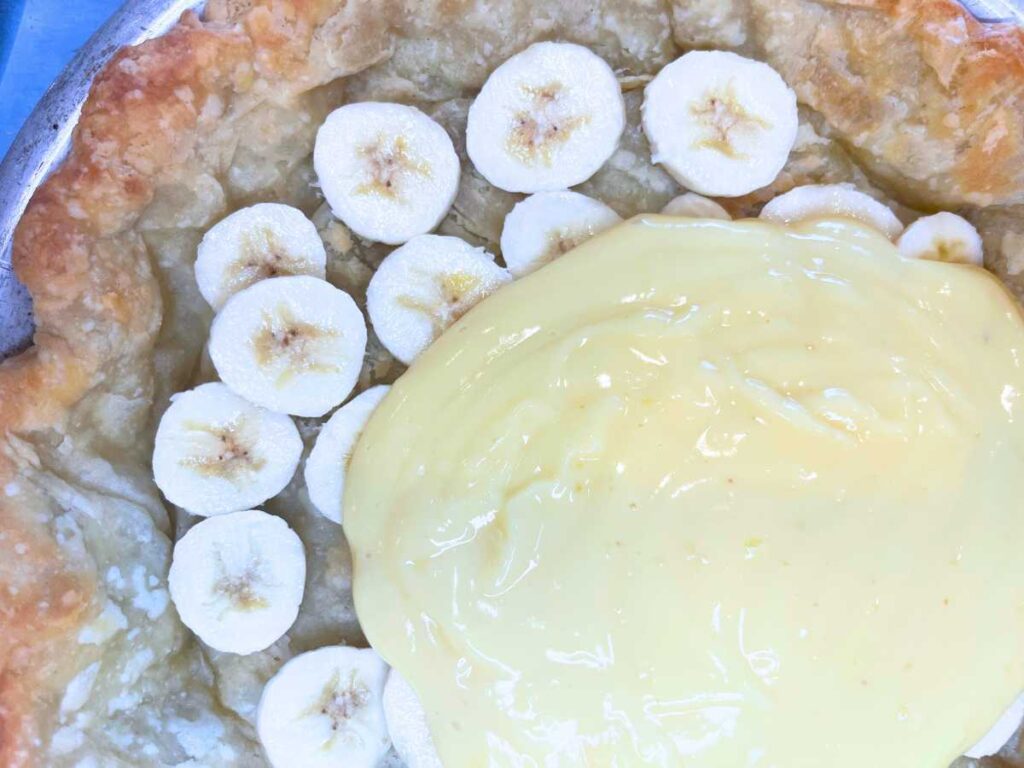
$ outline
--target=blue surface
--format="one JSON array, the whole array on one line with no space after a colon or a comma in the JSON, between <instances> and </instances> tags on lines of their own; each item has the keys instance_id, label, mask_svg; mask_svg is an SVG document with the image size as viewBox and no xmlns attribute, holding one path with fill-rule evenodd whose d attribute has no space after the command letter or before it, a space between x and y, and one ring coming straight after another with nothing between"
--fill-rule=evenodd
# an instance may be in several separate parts
<instances>
[{"instance_id":1,"label":"blue surface","mask_svg":"<svg viewBox=\"0 0 1024 768\"><path fill-rule=\"evenodd\" d=\"M6 66L0 77L0 157L4 154L26 118L48 86L57 76L77 50L121 5L121 0L24 0L24 7ZM14 18L21 0L0 0L0 30Z\"/></svg>"},{"instance_id":2,"label":"blue surface","mask_svg":"<svg viewBox=\"0 0 1024 768\"><path fill-rule=\"evenodd\" d=\"M5 65L20 21L23 4L22 0L0 0L0 77L2 77Z\"/></svg>"}]
</instances>

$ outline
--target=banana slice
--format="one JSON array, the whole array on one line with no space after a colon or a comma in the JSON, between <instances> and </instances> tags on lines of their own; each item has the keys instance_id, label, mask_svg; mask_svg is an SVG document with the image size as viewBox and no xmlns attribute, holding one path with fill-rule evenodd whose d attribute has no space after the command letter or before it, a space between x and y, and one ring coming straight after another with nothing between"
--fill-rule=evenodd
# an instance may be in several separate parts
<instances>
[{"instance_id":1,"label":"banana slice","mask_svg":"<svg viewBox=\"0 0 1024 768\"><path fill-rule=\"evenodd\" d=\"M408 768L444 768L431 735L423 707L414 689L395 669L390 669L383 693L383 709L388 729L395 751Z\"/></svg>"},{"instance_id":2,"label":"banana slice","mask_svg":"<svg viewBox=\"0 0 1024 768\"><path fill-rule=\"evenodd\" d=\"M281 638L294 622L303 597L306 568L304 548L297 534L281 519L258 510L246 510L207 519L192 527L175 546L168 578L170 595L182 620L204 643L218 650L243 655L263 650Z\"/></svg>"},{"instance_id":3,"label":"banana slice","mask_svg":"<svg viewBox=\"0 0 1024 768\"><path fill-rule=\"evenodd\" d=\"M289 483L299 463L303 446L298 430L290 418L251 404L220 383L210 383L173 396L171 404L162 417L155 437L153 468L155 482L169 501L196 515L217 515L253 507L276 495Z\"/></svg>"},{"instance_id":4,"label":"banana slice","mask_svg":"<svg viewBox=\"0 0 1024 768\"><path fill-rule=\"evenodd\" d=\"M424 234L410 241L387 256L371 279L367 291L367 310L375 332L388 351L405 364L409 364L446 329L482 299L512 279L508 272L494 263L493 257L481 248L475 248L459 238Z\"/></svg>"},{"instance_id":5,"label":"banana slice","mask_svg":"<svg viewBox=\"0 0 1024 768\"><path fill-rule=\"evenodd\" d=\"M962 217L948 212L941 212L930 216L919 218L908 227L899 238L897 245L901 255L908 258L918 258L983 266L983 246L982 239L975 227Z\"/></svg>"},{"instance_id":6,"label":"banana slice","mask_svg":"<svg viewBox=\"0 0 1024 768\"><path fill-rule=\"evenodd\" d=\"M1024 718L1024 693L1021 694L999 720L981 740L965 753L966 757L979 759L997 754L1010 740L1020 727ZM388 691L385 687L385 698Z\"/></svg>"},{"instance_id":7,"label":"banana slice","mask_svg":"<svg viewBox=\"0 0 1024 768\"><path fill-rule=\"evenodd\" d=\"M667 215L694 218L716 219L729 221L733 217L717 202L701 195L691 192L687 192L674 198L666 204L660 213Z\"/></svg>"},{"instance_id":8,"label":"banana slice","mask_svg":"<svg viewBox=\"0 0 1024 768\"><path fill-rule=\"evenodd\" d=\"M508 191L528 193L564 189L583 182L595 173L614 152L625 126L625 105L615 74L606 62L586 48L570 43L540 42L515 55L492 72L469 110L466 134L467 152L478 172L494 186Z\"/></svg>"},{"instance_id":9,"label":"banana slice","mask_svg":"<svg viewBox=\"0 0 1024 768\"><path fill-rule=\"evenodd\" d=\"M702 194L733 197L745 194L771 183L782 169L796 140L798 121L796 96L777 72L766 64L724 51L691 51L663 68L646 88L642 114L643 127L651 145L653 162L661 165L684 186Z\"/></svg>"},{"instance_id":10,"label":"banana slice","mask_svg":"<svg viewBox=\"0 0 1024 768\"><path fill-rule=\"evenodd\" d=\"M352 230L366 239L391 244L399 244L434 229L450 209L458 189L460 174L459 160L451 140L444 128L416 108L399 104L366 102L346 105L331 113L318 132L314 150L314 166L322 191L334 214Z\"/></svg>"},{"instance_id":11,"label":"banana slice","mask_svg":"<svg viewBox=\"0 0 1024 768\"><path fill-rule=\"evenodd\" d=\"M222 220L208 231L199 244L195 266L195 276L201 294L216 311L235 293L263 279L289 275L305 275L325 279L326 251L313 223L298 209L283 204L261 203L238 211Z\"/></svg>"},{"instance_id":12,"label":"banana slice","mask_svg":"<svg viewBox=\"0 0 1024 768\"><path fill-rule=\"evenodd\" d=\"M895 240L903 230L903 224L888 207L848 183L827 185L809 185L797 187L769 201L762 209L759 217L786 224L822 218L850 218L877 229L890 239Z\"/></svg>"},{"instance_id":13,"label":"banana slice","mask_svg":"<svg viewBox=\"0 0 1024 768\"><path fill-rule=\"evenodd\" d=\"M528 274L579 245L594 235L621 222L621 217L612 209L600 201L572 191L539 192L518 203L506 217L500 240L502 254L509 272L516 278Z\"/></svg>"},{"instance_id":14,"label":"banana slice","mask_svg":"<svg viewBox=\"0 0 1024 768\"><path fill-rule=\"evenodd\" d=\"M374 650L332 646L301 654L285 664L264 688L257 712L257 733L271 764L276 768L374 768L390 747L381 700L387 672L387 665Z\"/></svg>"},{"instance_id":15,"label":"banana slice","mask_svg":"<svg viewBox=\"0 0 1024 768\"><path fill-rule=\"evenodd\" d=\"M324 281L303 275L264 280L238 293L227 302L212 324L209 345L210 357L220 377L233 391L252 402L274 411L302 416L321 416L344 400L354 387L361 369L367 341L367 333L363 315L349 295Z\"/></svg>"},{"instance_id":16,"label":"banana slice","mask_svg":"<svg viewBox=\"0 0 1024 768\"><path fill-rule=\"evenodd\" d=\"M384 384L368 389L337 410L323 426L305 464L304 476L310 499L319 512L332 521L340 524L342 520L344 483L352 451L364 427L371 415L390 388Z\"/></svg>"}]
</instances>

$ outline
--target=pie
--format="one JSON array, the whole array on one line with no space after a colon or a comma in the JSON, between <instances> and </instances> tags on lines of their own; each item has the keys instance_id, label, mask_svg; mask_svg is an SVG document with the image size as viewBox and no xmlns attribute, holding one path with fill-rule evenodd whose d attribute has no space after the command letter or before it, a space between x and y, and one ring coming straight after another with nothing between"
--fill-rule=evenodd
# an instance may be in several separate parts
<instances>
[{"instance_id":1,"label":"pie","mask_svg":"<svg viewBox=\"0 0 1024 768\"><path fill-rule=\"evenodd\" d=\"M624 91L627 124L617 151L579 190L606 202L622 217L659 210L682 189L654 164L639 120L644 87L659 70L688 49L727 49L770 63L796 93L800 104L796 145L771 186L719 202L735 217L754 216L769 199L798 185L849 182L889 206L904 222L940 209L954 210L973 222L984 239L985 265L1024 299L1024 33L1012 26L979 23L952 0L605 0L600 2L440 0L210 0L202 18L190 12L165 36L117 53L96 80L75 131L70 156L36 193L15 234L13 265L32 295L36 324L33 347L0 365L0 759L4 766L264 766L254 724L259 692L287 657L330 644L365 645L351 599L351 559L341 528L312 511L300 472L265 508L287 520L307 547L307 590L297 621L282 639L263 652L240 657L203 646L184 628L170 602L167 580L173 544L194 523L164 504L150 469L154 432L174 393L216 378L205 345L212 316L192 277L197 246L206 231L226 214L259 201L296 205L314 221L327 250L327 278L364 305L369 277L392 248L358 238L333 217L314 182L312 143L326 116L342 104L373 100L414 104L447 129L463 164L457 198L438 230L497 252L504 217L521 197L491 186L466 159L464 132L470 102L493 68L537 40L567 40L589 47L612 66ZM371 334L357 391L395 381L405 369ZM985 766L1024 766L1024 746L1018 741ZM309 444L321 421L300 417L298 429Z\"/></svg>"}]
</instances>

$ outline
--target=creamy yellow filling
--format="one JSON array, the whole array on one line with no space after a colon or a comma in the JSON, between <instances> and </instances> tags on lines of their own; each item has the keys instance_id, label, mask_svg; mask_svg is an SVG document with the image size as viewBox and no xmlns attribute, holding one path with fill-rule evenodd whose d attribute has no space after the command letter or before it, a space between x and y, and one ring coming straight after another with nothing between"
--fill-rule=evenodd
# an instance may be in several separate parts
<instances>
[{"instance_id":1,"label":"creamy yellow filling","mask_svg":"<svg viewBox=\"0 0 1024 768\"><path fill-rule=\"evenodd\" d=\"M345 529L354 553L356 606L369 640L420 692L444 764L450 768L497 766L850 767L943 768L987 730L1024 685L1024 325L1015 305L993 278L972 267L902 259L882 236L853 224L820 222L789 231L761 222L694 221L653 216L626 223L484 301L435 343L394 387L358 443L346 485Z\"/></svg>"}]
</instances>

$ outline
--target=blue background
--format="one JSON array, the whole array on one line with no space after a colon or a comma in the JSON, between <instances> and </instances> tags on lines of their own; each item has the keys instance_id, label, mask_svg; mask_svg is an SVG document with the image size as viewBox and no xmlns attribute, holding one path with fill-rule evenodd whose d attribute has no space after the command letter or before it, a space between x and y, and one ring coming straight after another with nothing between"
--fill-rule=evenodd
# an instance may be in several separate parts
<instances>
[{"instance_id":1,"label":"blue background","mask_svg":"<svg viewBox=\"0 0 1024 768\"><path fill-rule=\"evenodd\" d=\"M121 0L24 0L24 9L21 0L0 0L0 61L2 61L6 30L16 26L8 61L0 76L0 156L5 154L16 133L42 94L78 49L121 5Z\"/></svg>"}]
</instances>

